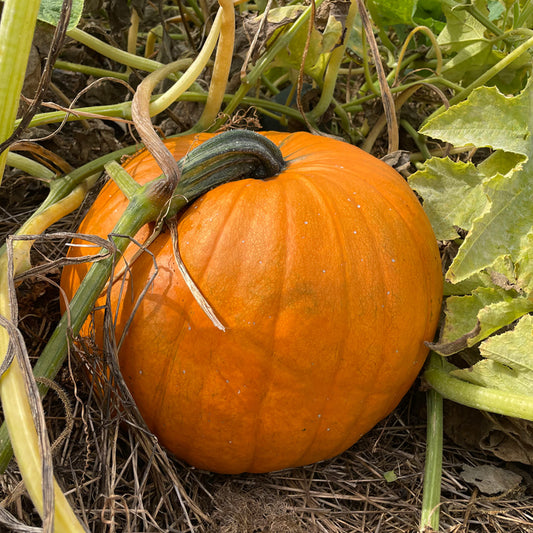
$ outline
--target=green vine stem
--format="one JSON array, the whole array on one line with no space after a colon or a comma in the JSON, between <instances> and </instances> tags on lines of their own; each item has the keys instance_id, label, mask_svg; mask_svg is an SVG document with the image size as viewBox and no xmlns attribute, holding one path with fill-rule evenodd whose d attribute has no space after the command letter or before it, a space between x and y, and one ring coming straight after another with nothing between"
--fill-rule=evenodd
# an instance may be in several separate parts
<instances>
[{"instance_id":1,"label":"green vine stem","mask_svg":"<svg viewBox=\"0 0 533 533\"><path fill-rule=\"evenodd\" d=\"M115 78L126 82L130 79L128 74L105 69L66 61L57 59L54 65L55 69L81 73L98 78L106 77Z\"/></svg>"},{"instance_id":2,"label":"green vine stem","mask_svg":"<svg viewBox=\"0 0 533 533\"><path fill-rule=\"evenodd\" d=\"M479 386L454 377L450 372L456 368L436 354L431 354L430 361L427 369L424 373L424 379L431 387L445 398L460 404L480 410L512 417L533 421L533 402L531 396Z\"/></svg>"},{"instance_id":3,"label":"green vine stem","mask_svg":"<svg viewBox=\"0 0 533 533\"><path fill-rule=\"evenodd\" d=\"M104 56L118 63L147 72L152 72L163 65L157 61L135 55L114 47L89 34L78 28L68 30L67 35L71 38Z\"/></svg>"},{"instance_id":4,"label":"green vine stem","mask_svg":"<svg viewBox=\"0 0 533 533\"><path fill-rule=\"evenodd\" d=\"M313 110L308 114L311 121L316 121L325 113L331 103L336 85L340 67L344 58L346 47L349 41L358 9L357 0L351 0L351 2L345 24L346 32L341 45L335 48L331 54L325 76L320 98Z\"/></svg>"},{"instance_id":5,"label":"green vine stem","mask_svg":"<svg viewBox=\"0 0 533 533\"><path fill-rule=\"evenodd\" d=\"M420 533L428 533L428 527L430 531L439 531L439 513L441 493L442 465L443 439L443 400L441 395L434 390L429 390L426 397L427 401L427 443L425 463L425 467L422 508L420 524Z\"/></svg>"},{"instance_id":6,"label":"green vine stem","mask_svg":"<svg viewBox=\"0 0 533 533\"><path fill-rule=\"evenodd\" d=\"M59 123L67 117L67 121L74 121L83 120L86 114L93 116L97 115L102 119L108 118L112 120L116 118L127 120L131 120L131 102L118 103L118 104L77 108L71 114L64 111L56 111L38 114L33 119L29 126L33 127L48 124ZM276 102L271 100L267 100L250 96L244 96L241 101L242 104L272 111L296 120L302 121L302 117L298 111L291 107ZM180 97L180 101L201 102L207 101L207 92L186 91ZM230 94L225 94L223 100L224 102L229 103L234 97ZM153 97L154 101L157 96ZM79 116L75 114L79 112Z\"/></svg>"},{"instance_id":7,"label":"green vine stem","mask_svg":"<svg viewBox=\"0 0 533 533\"><path fill-rule=\"evenodd\" d=\"M21 155L15 152L9 151L7 155L6 164L14 168L21 170L30 176L37 178L48 183L49 183L56 178L56 174L47 167L27 157Z\"/></svg>"}]
</instances>

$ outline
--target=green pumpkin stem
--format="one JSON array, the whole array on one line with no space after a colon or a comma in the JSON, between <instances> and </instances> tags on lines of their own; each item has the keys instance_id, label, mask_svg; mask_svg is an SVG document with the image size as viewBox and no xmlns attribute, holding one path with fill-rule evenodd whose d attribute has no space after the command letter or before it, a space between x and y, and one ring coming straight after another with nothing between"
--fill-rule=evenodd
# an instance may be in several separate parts
<instances>
[{"instance_id":1,"label":"green pumpkin stem","mask_svg":"<svg viewBox=\"0 0 533 533\"><path fill-rule=\"evenodd\" d=\"M209 139L190 152L177 163L182 174L175 190L166 217L172 217L183 207L183 200L190 202L214 188L222 184L247 178L260 179L265 179L273 177L283 170L286 165L280 150L274 143L262 135L248 130L229 130ZM157 196L167 190L165 182L166 178L162 177L150 183L151 193Z\"/></svg>"}]
</instances>

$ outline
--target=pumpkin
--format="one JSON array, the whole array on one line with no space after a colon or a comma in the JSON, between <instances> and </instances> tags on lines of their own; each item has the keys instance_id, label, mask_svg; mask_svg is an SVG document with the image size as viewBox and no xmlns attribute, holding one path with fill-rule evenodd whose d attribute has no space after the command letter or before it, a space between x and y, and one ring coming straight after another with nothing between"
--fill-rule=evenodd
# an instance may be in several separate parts
<instances>
[{"instance_id":1,"label":"pumpkin","mask_svg":"<svg viewBox=\"0 0 533 533\"><path fill-rule=\"evenodd\" d=\"M159 271L134 314L119 351L120 370L148 426L168 450L191 465L219 473L267 472L329 459L347 449L395 408L415 379L428 353L425 342L433 339L440 311L442 288L441 262L435 237L421 205L402 177L390 166L355 147L342 142L301 132L292 134L268 132L263 134L280 148L287 167L277 175L267 179L244 179L219 186L200 197L178 216L179 249L190 275L227 329L218 330L197 303L176 266L169 232L161 233L144 253L135 259L123 281L114 283L110 301L116 317L116 336L120 338L138 297L154 274L154 257ZM113 182L108 182L83 220L79 232L107 237L128 202ZM161 171L148 151L142 151L125 162L124 167L141 185L159 175ZM213 135L204 134L167 140L166 144L177 160ZM60 284L71 297L89 268L86 263L65 267ZM97 334L101 336L103 313L97 310L93 318ZM97 251L74 246L68 254L73 257ZM146 224L135 237L143 243L153 228ZM124 256L130 260L137 247L131 245Z\"/></svg>"}]
</instances>

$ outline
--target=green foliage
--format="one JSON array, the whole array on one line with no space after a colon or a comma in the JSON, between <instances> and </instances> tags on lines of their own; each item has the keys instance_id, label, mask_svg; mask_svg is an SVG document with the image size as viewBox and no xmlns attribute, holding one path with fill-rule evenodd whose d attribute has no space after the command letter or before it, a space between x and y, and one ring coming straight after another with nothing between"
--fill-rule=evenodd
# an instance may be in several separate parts
<instances>
[{"instance_id":1,"label":"green foliage","mask_svg":"<svg viewBox=\"0 0 533 533\"><path fill-rule=\"evenodd\" d=\"M413 24L413 16L415 12L417 4L417 0L367 0L367 6L376 24L381 27L390 25L403 24Z\"/></svg>"},{"instance_id":2,"label":"green foliage","mask_svg":"<svg viewBox=\"0 0 533 533\"><path fill-rule=\"evenodd\" d=\"M533 127L533 83L529 83L521 93L515 96L505 96L493 87L482 87L474 91L467 100L432 118L421 128L424 134L459 146L464 145L494 150L477 164L434 158L410 178L411 185L423 197L426 210L439 239L454 242L458 249L446 273L448 287L456 294L446 299L445 316L440 342L434 348L446 356L479 345L480 360L467 370L452 370L451 374L461 380L492 389L506 390L533 395L531 368L533 364L532 336L533 288L532 264L533 226L533 145L530 138ZM518 320L515 329L500 335L490 337L505 327L511 327ZM470 362L470 351L464 358Z\"/></svg>"},{"instance_id":3,"label":"green foliage","mask_svg":"<svg viewBox=\"0 0 533 533\"><path fill-rule=\"evenodd\" d=\"M45 22L54 26L58 24L63 2L62 0L41 0L38 18L40 21ZM69 30L75 28L78 24L82 16L84 4L84 0L72 0L71 14L68 27Z\"/></svg>"},{"instance_id":4,"label":"green foliage","mask_svg":"<svg viewBox=\"0 0 533 533\"><path fill-rule=\"evenodd\" d=\"M518 393L533 396L533 316L527 315L520 319L513 330L492 337L483 343L481 350L483 359L468 369L454 370L452 374L461 379L477 385L494 388L499 390Z\"/></svg>"},{"instance_id":5,"label":"green foliage","mask_svg":"<svg viewBox=\"0 0 533 533\"><path fill-rule=\"evenodd\" d=\"M462 5L451 2L443 5L444 13L446 17L446 25L438 37L437 41L442 50L449 58L444 65L442 73L447 79L467 85L473 82L489 68L495 65L503 58L509 50L525 40L525 34L505 35L504 29L499 26L504 23L505 11L502 5L497 2L488 11L483 3L478 3L479 7L473 7L476 17ZM525 77L531 70L531 56L529 52L525 52L493 78L490 83L507 92L514 92L522 88Z\"/></svg>"}]
</instances>

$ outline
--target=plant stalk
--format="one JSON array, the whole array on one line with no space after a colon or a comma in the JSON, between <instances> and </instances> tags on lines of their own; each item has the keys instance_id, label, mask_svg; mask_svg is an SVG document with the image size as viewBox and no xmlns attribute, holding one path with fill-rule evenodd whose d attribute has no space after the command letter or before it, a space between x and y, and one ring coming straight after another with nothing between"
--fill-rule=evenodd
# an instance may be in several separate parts
<instances>
[{"instance_id":1,"label":"plant stalk","mask_svg":"<svg viewBox=\"0 0 533 533\"><path fill-rule=\"evenodd\" d=\"M0 23L0 142L5 141L11 134L14 128L14 123L19 105L20 95L23 84L39 8L40 0L26 0L23 10L18 0L4 0L2 15ZM7 154L7 150L0 154L0 185L2 180Z\"/></svg>"},{"instance_id":2,"label":"plant stalk","mask_svg":"<svg viewBox=\"0 0 533 533\"><path fill-rule=\"evenodd\" d=\"M480 410L512 417L533 421L533 402L531 396L479 386L459 379L449 373L455 368L436 354L432 354L430 364L424 374L424 378L428 384L445 398L460 404Z\"/></svg>"},{"instance_id":3,"label":"plant stalk","mask_svg":"<svg viewBox=\"0 0 533 533\"><path fill-rule=\"evenodd\" d=\"M420 525L420 533L427 532L429 527L432 531L439 532L439 511L441 492L442 462L443 444L443 400L441 395L432 389L427 392L427 446L426 451L422 509Z\"/></svg>"}]
</instances>

